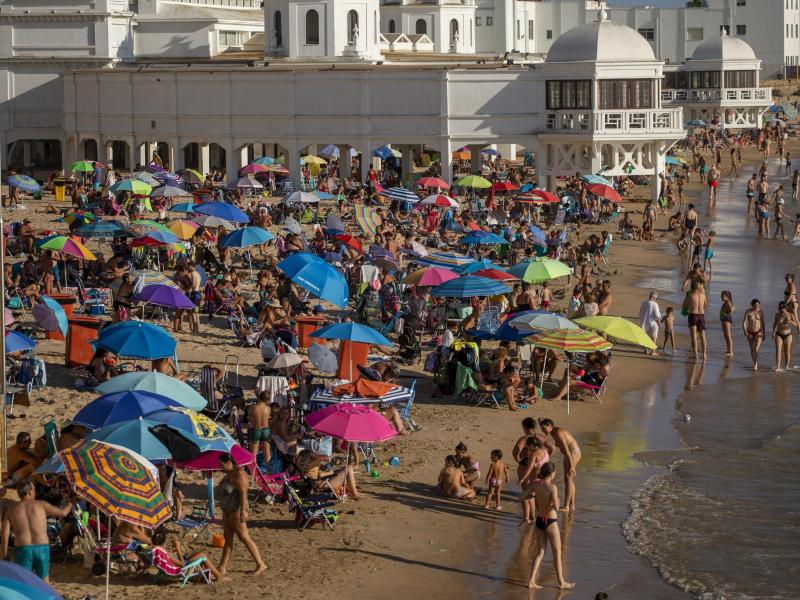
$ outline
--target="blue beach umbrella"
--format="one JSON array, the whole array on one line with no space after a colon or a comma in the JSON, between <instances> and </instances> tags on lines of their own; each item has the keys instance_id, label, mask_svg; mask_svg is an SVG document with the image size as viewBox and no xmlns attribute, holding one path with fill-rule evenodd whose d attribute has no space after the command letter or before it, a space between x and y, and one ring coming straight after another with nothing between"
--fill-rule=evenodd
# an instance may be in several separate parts
<instances>
[{"instance_id":1,"label":"blue beach umbrella","mask_svg":"<svg viewBox=\"0 0 800 600\"><path fill-rule=\"evenodd\" d=\"M27 193L35 193L41 190L41 185L35 180L28 176L19 174L10 176L7 178L7 182L10 187L15 187Z\"/></svg>"},{"instance_id":2,"label":"blue beach umbrella","mask_svg":"<svg viewBox=\"0 0 800 600\"><path fill-rule=\"evenodd\" d=\"M16 331L7 331L5 338L5 350L6 354L15 352L26 351L34 349L36 345L35 341L27 336Z\"/></svg>"},{"instance_id":3,"label":"blue beach umbrella","mask_svg":"<svg viewBox=\"0 0 800 600\"><path fill-rule=\"evenodd\" d=\"M191 202L184 202L180 203L176 203L167 210L174 212L195 213L195 208L200 205Z\"/></svg>"},{"instance_id":4,"label":"blue beach umbrella","mask_svg":"<svg viewBox=\"0 0 800 600\"><path fill-rule=\"evenodd\" d=\"M194 212L200 214L210 216L214 216L235 223L247 223L250 219L242 210L235 206L226 202L208 202L194 206Z\"/></svg>"},{"instance_id":5,"label":"blue beach umbrella","mask_svg":"<svg viewBox=\"0 0 800 600\"><path fill-rule=\"evenodd\" d=\"M76 233L82 237L87 238L109 238L120 237L128 235L124 228L116 223L109 221L96 221L82 225L77 229Z\"/></svg>"},{"instance_id":6,"label":"blue beach umbrella","mask_svg":"<svg viewBox=\"0 0 800 600\"><path fill-rule=\"evenodd\" d=\"M294 253L279 263L278 268L288 276L293 282L307 290L317 297L343 308L348 305L348 285L342 273L338 271L319 257L306 253Z\"/></svg>"},{"instance_id":7,"label":"blue beach umbrella","mask_svg":"<svg viewBox=\"0 0 800 600\"><path fill-rule=\"evenodd\" d=\"M686 125L687 128L700 127L705 127L708 125L707 121L700 119L695 119L687 122Z\"/></svg>"},{"instance_id":8,"label":"blue beach umbrella","mask_svg":"<svg viewBox=\"0 0 800 600\"><path fill-rule=\"evenodd\" d=\"M15 563L7 561L0 561L0 597L4 600L62 600L61 596L47 583L31 571Z\"/></svg>"},{"instance_id":9,"label":"blue beach umbrella","mask_svg":"<svg viewBox=\"0 0 800 600\"><path fill-rule=\"evenodd\" d=\"M384 346L391 346L392 342L376 330L364 325L356 323L335 323L323 327L310 334L311 337L326 339L340 340Z\"/></svg>"},{"instance_id":10,"label":"blue beach umbrella","mask_svg":"<svg viewBox=\"0 0 800 600\"><path fill-rule=\"evenodd\" d=\"M221 241L222 247L236 247L240 248L255 245L260 245L274 239L274 235L268 231L260 227L252 226L248 226L233 231L225 236Z\"/></svg>"},{"instance_id":11,"label":"blue beach umbrella","mask_svg":"<svg viewBox=\"0 0 800 600\"><path fill-rule=\"evenodd\" d=\"M546 235L543 230L538 227L539 226L531 225L530 224L529 229L531 233L532 240L536 243L540 245L546 245Z\"/></svg>"},{"instance_id":12,"label":"blue beach umbrella","mask_svg":"<svg viewBox=\"0 0 800 600\"><path fill-rule=\"evenodd\" d=\"M507 318L493 333L489 331L477 330L470 332L470 337L485 340L516 342L522 341L526 337L530 336L530 332L520 330L512 326Z\"/></svg>"},{"instance_id":13,"label":"blue beach umbrella","mask_svg":"<svg viewBox=\"0 0 800 600\"><path fill-rule=\"evenodd\" d=\"M35 319L46 331L59 331L62 336L66 336L68 328L68 321L66 313L62 306L54 299L46 296L42 296L42 302L35 305L32 310Z\"/></svg>"},{"instance_id":14,"label":"blue beach umbrella","mask_svg":"<svg viewBox=\"0 0 800 600\"><path fill-rule=\"evenodd\" d=\"M258 164L265 165L267 166L272 165L276 163L276 159L270 157L264 156L253 161L253 163Z\"/></svg>"},{"instance_id":15,"label":"blue beach umbrella","mask_svg":"<svg viewBox=\"0 0 800 600\"><path fill-rule=\"evenodd\" d=\"M439 252L435 252L414 260L421 265L437 266L454 269L476 261L470 257L453 253Z\"/></svg>"},{"instance_id":16,"label":"blue beach umbrella","mask_svg":"<svg viewBox=\"0 0 800 600\"><path fill-rule=\"evenodd\" d=\"M465 298L495 296L508 293L510 291L508 287L499 281L480 276L470 275L465 275L451 280L432 288L430 292L433 297Z\"/></svg>"},{"instance_id":17,"label":"blue beach umbrella","mask_svg":"<svg viewBox=\"0 0 800 600\"><path fill-rule=\"evenodd\" d=\"M181 380L158 372L148 371L139 371L122 374L98 385L94 390L101 394L109 394L114 392L133 391L143 391L169 397L185 407L199 411L206 407L207 401L193 388Z\"/></svg>"},{"instance_id":18,"label":"blue beach umbrella","mask_svg":"<svg viewBox=\"0 0 800 600\"><path fill-rule=\"evenodd\" d=\"M453 270L460 275L465 275L488 269L492 269L505 272L505 268L495 264L490 259L483 258L483 259L454 268Z\"/></svg>"},{"instance_id":19,"label":"blue beach umbrella","mask_svg":"<svg viewBox=\"0 0 800 600\"><path fill-rule=\"evenodd\" d=\"M147 245L169 245L179 243L181 240L174 234L168 231L152 230L140 236L133 240L132 246Z\"/></svg>"},{"instance_id":20,"label":"blue beach umbrella","mask_svg":"<svg viewBox=\"0 0 800 600\"><path fill-rule=\"evenodd\" d=\"M177 342L162 328L156 325L139 321L125 321L104 328L100 330L96 345L122 357L135 358L150 360L174 356Z\"/></svg>"},{"instance_id":21,"label":"blue beach umbrella","mask_svg":"<svg viewBox=\"0 0 800 600\"><path fill-rule=\"evenodd\" d=\"M170 451L148 429L158 423L139 416L139 418L110 425L97 430L90 434L87 439L118 445L133 451L152 461L164 461L172 458Z\"/></svg>"},{"instance_id":22,"label":"blue beach umbrella","mask_svg":"<svg viewBox=\"0 0 800 600\"><path fill-rule=\"evenodd\" d=\"M494 233L476 230L469 233L458 240L459 243L469 245L482 245L505 244L509 243L506 239Z\"/></svg>"},{"instance_id":23,"label":"blue beach umbrella","mask_svg":"<svg viewBox=\"0 0 800 600\"><path fill-rule=\"evenodd\" d=\"M171 406L180 406L177 402L163 395L137 390L128 390L103 395L88 404L75 415L73 422L90 428L94 430L108 426L136 419Z\"/></svg>"},{"instance_id":24,"label":"blue beach umbrella","mask_svg":"<svg viewBox=\"0 0 800 600\"><path fill-rule=\"evenodd\" d=\"M310 193L315 196L320 200L332 200L336 198L337 197L327 192L322 191L318 190L315 190Z\"/></svg>"}]
</instances>

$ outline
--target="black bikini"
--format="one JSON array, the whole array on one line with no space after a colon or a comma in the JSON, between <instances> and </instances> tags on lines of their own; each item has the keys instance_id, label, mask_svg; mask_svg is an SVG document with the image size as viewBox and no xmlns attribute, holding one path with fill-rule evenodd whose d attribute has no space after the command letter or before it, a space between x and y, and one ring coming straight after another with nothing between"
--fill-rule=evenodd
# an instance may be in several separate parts
<instances>
[{"instance_id":1,"label":"black bikini","mask_svg":"<svg viewBox=\"0 0 800 600\"><path fill-rule=\"evenodd\" d=\"M535 519L535 527L540 530L545 531L550 525L557 524L558 520L557 518L544 518L537 516Z\"/></svg>"}]
</instances>

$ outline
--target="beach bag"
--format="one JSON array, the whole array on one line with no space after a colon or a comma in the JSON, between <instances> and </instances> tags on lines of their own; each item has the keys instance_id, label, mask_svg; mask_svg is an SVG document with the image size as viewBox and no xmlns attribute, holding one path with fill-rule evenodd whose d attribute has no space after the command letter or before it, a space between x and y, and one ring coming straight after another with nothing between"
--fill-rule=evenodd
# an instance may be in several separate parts
<instances>
[{"instance_id":1,"label":"beach bag","mask_svg":"<svg viewBox=\"0 0 800 600\"><path fill-rule=\"evenodd\" d=\"M331 436L323 436L325 437L312 439L310 444L310 448L313 453L320 456L332 456L333 452L332 441L333 441Z\"/></svg>"},{"instance_id":2,"label":"beach bag","mask_svg":"<svg viewBox=\"0 0 800 600\"><path fill-rule=\"evenodd\" d=\"M436 351L429 353L426 357L424 365L424 370L427 372L434 373L437 371L438 355Z\"/></svg>"}]
</instances>

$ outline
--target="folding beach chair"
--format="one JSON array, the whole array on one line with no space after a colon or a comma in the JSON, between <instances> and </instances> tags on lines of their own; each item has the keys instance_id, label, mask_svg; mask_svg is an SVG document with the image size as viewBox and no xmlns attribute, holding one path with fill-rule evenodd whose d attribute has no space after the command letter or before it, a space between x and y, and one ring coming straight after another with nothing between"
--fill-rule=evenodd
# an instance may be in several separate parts
<instances>
[{"instance_id":1,"label":"folding beach chair","mask_svg":"<svg viewBox=\"0 0 800 600\"><path fill-rule=\"evenodd\" d=\"M458 362L456 372L456 390L455 395L466 399L475 403L476 407L485 404L492 404L496 408L500 408L500 403L497 397L499 390L479 390L473 378L471 370L461 363Z\"/></svg>"},{"instance_id":2,"label":"folding beach chair","mask_svg":"<svg viewBox=\"0 0 800 600\"><path fill-rule=\"evenodd\" d=\"M572 385L575 389L589 392L591 396L595 399L602 405L603 405L601 397L605 394L607 387L607 383L608 377L606 377L599 386L596 386L579 380L574 382Z\"/></svg>"},{"instance_id":3,"label":"folding beach chair","mask_svg":"<svg viewBox=\"0 0 800 600\"><path fill-rule=\"evenodd\" d=\"M178 519L174 522L181 530L180 537L180 541L190 547L201 535L205 539L209 538L208 521L205 507L195 506L190 514Z\"/></svg>"},{"instance_id":4,"label":"folding beach chair","mask_svg":"<svg viewBox=\"0 0 800 600\"><path fill-rule=\"evenodd\" d=\"M415 400L415 389L417 381L415 378L408 387L411 393L410 397L403 408L400 412L400 417L405 427L411 431L417 431L421 428L416 423L411 415L411 410Z\"/></svg>"},{"instance_id":5,"label":"folding beach chair","mask_svg":"<svg viewBox=\"0 0 800 600\"><path fill-rule=\"evenodd\" d=\"M282 500L288 496L288 492L284 489L292 482L297 481L301 478L297 475L289 476L284 472L270 475L266 474L260 469L256 463L253 463L247 467L252 476L254 482L257 488L253 502L256 502L262 498L266 500L269 505L274 504L276 499Z\"/></svg>"},{"instance_id":6,"label":"folding beach chair","mask_svg":"<svg viewBox=\"0 0 800 600\"><path fill-rule=\"evenodd\" d=\"M321 523L323 527L328 529L333 530L338 519L338 512L330 507L334 506L335 502L330 501L330 495L326 494L321 496L316 496L305 499L301 499L298 493L291 485L287 485L286 490L289 496L289 511L295 513L295 521L298 529L303 530L316 523Z\"/></svg>"},{"instance_id":7,"label":"folding beach chair","mask_svg":"<svg viewBox=\"0 0 800 600\"><path fill-rule=\"evenodd\" d=\"M206 584L211 584L210 571L204 565L206 558L201 556L181 566L175 564L167 551L159 546L155 546L152 550L151 560L154 567L160 572L173 580L181 582L181 590L192 579L196 578L204 580Z\"/></svg>"}]
</instances>

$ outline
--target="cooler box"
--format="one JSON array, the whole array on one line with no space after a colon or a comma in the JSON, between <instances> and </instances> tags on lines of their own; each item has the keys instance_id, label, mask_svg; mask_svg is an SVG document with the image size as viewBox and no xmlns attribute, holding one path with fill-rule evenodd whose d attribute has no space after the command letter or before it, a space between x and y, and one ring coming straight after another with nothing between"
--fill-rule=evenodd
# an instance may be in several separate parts
<instances>
[{"instance_id":1,"label":"cooler box","mask_svg":"<svg viewBox=\"0 0 800 600\"><path fill-rule=\"evenodd\" d=\"M361 375L357 365L366 366L368 361L369 344L342 340L340 343L338 357L338 369L336 377L339 379L345 379L351 381L355 381L359 379Z\"/></svg>"},{"instance_id":2,"label":"cooler box","mask_svg":"<svg viewBox=\"0 0 800 600\"><path fill-rule=\"evenodd\" d=\"M298 346L301 348L307 348L316 341L315 339L310 337L310 334L320 328L327 321L323 318L319 317L299 317L296 319L298 335Z\"/></svg>"},{"instance_id":3,"label":"cooler box","mask_svg":"<svg viewBox=\"0 0 800 600\"><path fill-rule=\"evenodd\" d=\"M69 368L89 365L94 355L95 351L89 341L97 339L99 330L101 326L101 321L93 317L79 316L69 318L68 322L69 326L66 341L65 364Z\"/></svg>"}]
</instances>

